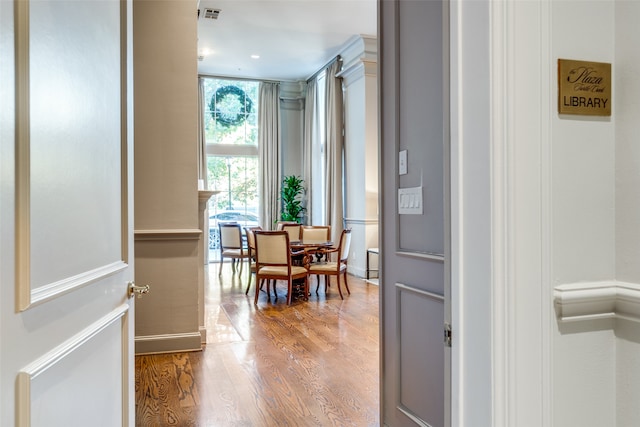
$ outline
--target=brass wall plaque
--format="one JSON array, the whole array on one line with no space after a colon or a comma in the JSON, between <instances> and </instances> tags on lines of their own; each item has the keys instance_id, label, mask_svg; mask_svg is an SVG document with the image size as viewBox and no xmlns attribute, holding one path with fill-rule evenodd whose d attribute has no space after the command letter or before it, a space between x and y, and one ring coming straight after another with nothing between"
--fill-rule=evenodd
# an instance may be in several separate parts
<instances>
[{"instance_id":1,"label":"brass wall plaque","mask_svg":"<svg viewBox=\"0 0 640 427\"><path fill-rule=\"evenodd\" d=\"M562 59L558 59L558 112L562 114L572 114L602 116L611 116L611 63L605 63Z\"/></svg>"}]
</instances>

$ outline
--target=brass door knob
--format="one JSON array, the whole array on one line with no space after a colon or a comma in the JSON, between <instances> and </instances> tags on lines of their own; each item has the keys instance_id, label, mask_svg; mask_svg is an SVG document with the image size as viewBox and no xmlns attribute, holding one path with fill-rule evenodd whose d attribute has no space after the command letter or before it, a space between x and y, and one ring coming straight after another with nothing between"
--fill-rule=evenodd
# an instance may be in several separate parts
<instances>
[{"instance_id":1,"label":"brass door knob","mask_svg":"<svg viewBox=\"0 0 640 427\"><path fill-rule=\"evenodd\" d=\"M136 286L134 282L128 282L128 294L129 298L132 298L135 294L139 298L141 298L143 294L145 294L149 293L150 289L149 285L140 286Z\"/></svg>"}]
</instances>

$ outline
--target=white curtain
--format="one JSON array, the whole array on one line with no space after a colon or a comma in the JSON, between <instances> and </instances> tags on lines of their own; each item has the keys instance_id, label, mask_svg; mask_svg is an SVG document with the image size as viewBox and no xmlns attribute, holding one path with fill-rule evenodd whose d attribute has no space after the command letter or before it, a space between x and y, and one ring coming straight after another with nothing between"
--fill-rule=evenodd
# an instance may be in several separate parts
<instances>
[{"instance_id":1,"label":"white curtain","mask_svg":"<svg viewBox=\"0 0 640 427\"><path fill-rule=\"evenodd\" d=\"M203 181L204 184L203 189L208 189L207 174L207 160L206 145L204 125L205 121L204 114L205 110L204 89L204 82L203 78L199 78L199 91L198 114L198 179Z\"/></svg>"},{"instance_id":2,"label":"white curtain","mask_svg":"<svg viewBox=\"0 0 640 427\"><path fill-rule=\"evenodd\" d=\"M280 120L279 83L260 82L258 119L259 125L259 132L258 136L260 175L259 179L260 221L262 229L270 230L274 228L274 224L279 218L280 190L281 180L280 149Z\"/></svg>"},{"instance_id":3,"label":"white curtain","mask_svg":"<svg viewBox=\"0 0 640 427\"><path fill-rule=\"evenodd\" d=\"M340 70L341 60L336 60L326 69L326 146L325 169L325 186L326 198L325 205L326 209L325 217L332 230L332 241L337 242L343 228L343 106L342 83L340 78L336 77L336 73Z\"/></svg>"},{"instance_id":4,"label":"white curtain","mask_svg":"<svg viewBox=\"0 0 640 427\"><path fill-rule=\"evenodd\" d=\"M315 78L308 81L306 90L305 101L304 126L303 155L303 166L302 177L305 181L306 195L306 213L307 219L303 223L310 224L314 224L312 215L313 209L313 193L312 164L313 142L315 136L316 118L316 93L317 79Z\"/></svg>"}]
</instances>

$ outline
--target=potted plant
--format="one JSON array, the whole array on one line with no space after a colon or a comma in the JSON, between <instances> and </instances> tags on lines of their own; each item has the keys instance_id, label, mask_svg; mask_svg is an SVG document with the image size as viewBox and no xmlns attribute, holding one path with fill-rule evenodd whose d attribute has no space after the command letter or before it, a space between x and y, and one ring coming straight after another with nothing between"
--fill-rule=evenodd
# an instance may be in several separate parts
<instances>
[{"instance_id":1,"label":"potted plant","mask_svg":"<svg viewBox=\"0 0 640 427\"><path fill-rule=\"evenodd\" d=\"M304 180L296 176L293 175L289 176L285 176L282 183L281 194L282 207L281 218L282 221L294 221L300 223L302 219L302 214L306 209L302 204L302 194L306 191L303 185Z\"/></svg>"}]
</instances>

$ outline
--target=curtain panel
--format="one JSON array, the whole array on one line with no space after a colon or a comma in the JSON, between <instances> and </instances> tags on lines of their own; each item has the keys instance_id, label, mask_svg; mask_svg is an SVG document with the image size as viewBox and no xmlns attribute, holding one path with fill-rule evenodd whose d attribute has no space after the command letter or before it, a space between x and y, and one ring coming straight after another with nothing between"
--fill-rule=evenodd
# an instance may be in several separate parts
<instances>
[{"instance_id":1,"label":"curtain panel","mask_svg":"<svg viewBox=\"0 0 640 427\"><path fill-rule=\"evenodd\" d=\"M317 117L316 105L317 77L307 82L305 98L303 147L302 151L303 157L303 178L305 182L306 192L306 208L307 224L314 224L313 211L313 185L312 166L313 142L316 137Z\"/></svg>"},{"instance_id":2,"label":"curtain panel","mask_svg":"<svg viewBox=\"0 0 640 427\"><path fill-rule=\"evenodd\" d=\"M280 144L280 114L279 83L274 83L260 82L258 118L259 126L258 140L260 173L259 180L260 219L261 227L266 230L273 230L275 221L279 220L280 190L281 181Z\"/></svg>"},{"instance_id":3,"label":"curtain panel","mask_svg":"<svg viewBox=\"0 0 640 427\"><path fill-rule=\"evenodd\" d=\"M325 205L326 209L325 217L331 228L333 241L337 242L343 230L343 103L342 82L340 78L336 76L341 67L341 60L337 60L326 69L326 89L325 93L326 99L326 134L325 181L325 190L326 194Z\"/></svg>"}]
</instances>

